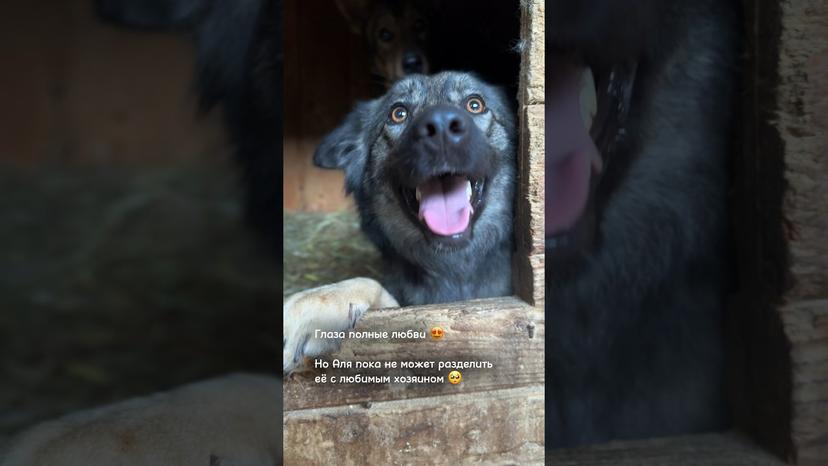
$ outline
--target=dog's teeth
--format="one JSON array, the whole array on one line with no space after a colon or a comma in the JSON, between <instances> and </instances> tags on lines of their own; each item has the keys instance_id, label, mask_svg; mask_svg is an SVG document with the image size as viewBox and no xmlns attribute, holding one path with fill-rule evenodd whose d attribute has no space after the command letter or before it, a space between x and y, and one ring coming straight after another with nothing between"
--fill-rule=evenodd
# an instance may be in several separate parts
<instances>
[{"instance_id":1,"label":"dog's teeth","mask_svg":"<svg viewBox=\"0 0 828 466\"><path fill-rule=\"evenodd\" d=\"M415 193L415 197L418 203L419 202L421 201L421 192L419 188L416 188Z\"/></svg>"},{"instance_id":2,"label":"dog's teeth","mask_svg":"<svg viewBox=\"0 0 828 466\"><path fill-rule=\"evenodd\" d=\"M581 115L586 129L588 132L591 128L593 120L597 111L597 98L595 84L593 74L590 68L587 67L582 74L580 92L580 96Z\"/></svg>"},{"instance_id":3,"label":"dog's teeth","mask_svg":"<svg viewBox=\"0 0 828 466\"><path fill-rule=\"evenodd\" d=\"M470 202L472 195L472 188L471 181L467 180L466 183L466 190L467 198Z\"/></svg>"}]
</instances>

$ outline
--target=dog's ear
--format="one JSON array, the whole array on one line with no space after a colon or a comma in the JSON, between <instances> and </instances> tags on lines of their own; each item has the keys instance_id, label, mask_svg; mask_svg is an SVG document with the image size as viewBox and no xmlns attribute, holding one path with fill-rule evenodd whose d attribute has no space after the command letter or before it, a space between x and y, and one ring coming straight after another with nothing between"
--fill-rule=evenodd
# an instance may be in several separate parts
<instances>
[{"instance_id":1,"label":"dog's ear","mask_svg":"<svg viewBox=\"0 0 828 466\"><path fill-rule=\"evenodd\" d=\"M369 126L374 105L374 101L358 103L354 109L348 114L342 124L324 137L314 153L313 162L317 167L329 169L344 169L346 177L346 189L348 193L352 192L361 184L361 177L369 151L368 139L370 131Z\"/></svg>"},{"instance_id":2,"label":"dog's ear","mask_svg":"<svg viewBox=\"0 0 828 466\"><path fill-rule=\"evenodd\" d=\"M314 165L320 168L333 169L346 169L349 164L365 156L367 149L364 139L364 130L363 116L365 103L359 103L345 118L342 124L325 136L320 143L313 156Z\"/></svg>"},{"instance_id":3,"label":"dog's ear","mask_svg":"<svg viewBox=\"0 0 828 466\"><path fill-rule=\"evenodd\" d=\"M376 4L376 0L334 0L337 6L349 25L351 30L356 34L362 34L364 30L365 24L374 8Z\"/></svg>"}]
</instances>

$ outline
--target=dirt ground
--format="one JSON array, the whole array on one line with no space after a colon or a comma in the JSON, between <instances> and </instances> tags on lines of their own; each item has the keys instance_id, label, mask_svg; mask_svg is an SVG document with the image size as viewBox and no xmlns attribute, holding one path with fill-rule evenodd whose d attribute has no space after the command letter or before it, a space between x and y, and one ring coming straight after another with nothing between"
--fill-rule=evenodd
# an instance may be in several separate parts
<instances>
[{"instance_id":1,"label":"dirt ground","mask_svg":"<svg viewBox=\"0 0 828 466\"><path fill-rule=\"evenodd\" d=\"M238 188L233 166L186 165L151 169L57 169L29 171L0 167L0 430L0 449L10 435L33 423L71 411L175 386L183 383L233 371L277 372L279 359L277 333L280 324L281 266L272 252L242 224Z\"/></svg>"}]
</instances>

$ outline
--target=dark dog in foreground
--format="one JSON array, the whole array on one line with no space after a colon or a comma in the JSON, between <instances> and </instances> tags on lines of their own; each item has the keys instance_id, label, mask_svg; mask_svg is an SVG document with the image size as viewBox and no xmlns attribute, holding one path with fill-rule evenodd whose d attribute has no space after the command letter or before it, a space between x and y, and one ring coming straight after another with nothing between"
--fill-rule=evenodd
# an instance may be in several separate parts
<instances>
[{"instance_id":1,"label":"dark dog in foreground","mask_svg":"<svg viewBox=\"0 0 828 466\"><path fill-rule=\"evenodd\" d=\"M547 319L547 381L547 446L555 447L627 438L715 430L727 427L722 336L725 269L727 167L738 31L731 4L715 0L666 2L601 0L574 2L554 0L547 5L548 69L546 107L546 151Z\"/></svg>"},{"instance_id":2,"label":"dark dog in foreground","mask_svg":"<svg viewBox=\"0 0 828 466\"><path fill-rule=\"evenodd\" d=\"M386 267L382 286L371 280L361 279L305 291L284 302L284 369L286 373L301 365L302 358L333 350L327 340L312 338L314 330L339 331L352 327L366 309L374 307L449 302L511 294L512 215L515 178L515 123L510 103L502 91L466 73L446 72L429 77L415 74L398 82L382 98L358 104L341 125L324 138L313 159L319 167L344 169L346 191L355 197L363 231L381 252Z\"/></svg>"},{"instance_id":3,"label":"dark dog in foreground","mask_svg":"<svg viewBox=\"0 0 828 466\"><path fill-rule=\"evenodd\" d=\"M511 280L508 273L512 246L512 209L515 178L515 125L509 101L499 89L488 85L469 74L446 72L431 77L413 76L400 81L382 98L358 105L341 126L323 139L313 159L318 167L344 169L346 179L346 191L354 196L360 214L363 231L380 250L387 265L385 287L402 305L446 302L510 294Z\"/></svg>"}]
</instances>

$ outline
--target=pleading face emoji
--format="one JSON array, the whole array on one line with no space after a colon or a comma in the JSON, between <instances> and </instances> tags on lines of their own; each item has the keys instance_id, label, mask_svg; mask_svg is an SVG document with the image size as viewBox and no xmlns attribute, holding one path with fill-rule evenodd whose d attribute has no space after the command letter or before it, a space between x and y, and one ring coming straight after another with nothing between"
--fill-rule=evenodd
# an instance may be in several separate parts
<instances>
[{"instance_id":1,"label":"pleading face emoji","mask_svg":"<svg viewBox=\"0 0 828 466\"><path fill-rule=\"evenodd\" d=\"M444 335L444 331L442 327L438 326L434 326L433 328L432 326L430 333L431 333L431 337L435 340L437 340L441 339Z\"/></svg>"},{"instance_id":2,"label":"pleading face emoji","mask_svg":"<svg viewBox=\"0 0 828 466\"><path fill-rule=\"evenodd\" d=\"M456 371L451 371L448 376L448 379L451 384L455 385L459 384L462 380L462 374L458 371L454 370Z\"/></svg>"}]
</instances>

